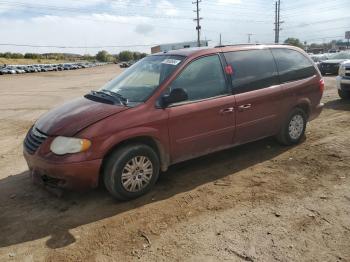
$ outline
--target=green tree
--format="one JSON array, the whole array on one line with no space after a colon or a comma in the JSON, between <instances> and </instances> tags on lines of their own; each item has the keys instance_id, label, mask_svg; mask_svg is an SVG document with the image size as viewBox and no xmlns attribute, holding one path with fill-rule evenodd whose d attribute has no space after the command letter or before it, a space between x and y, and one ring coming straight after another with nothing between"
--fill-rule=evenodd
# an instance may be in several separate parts
<instances>
[{"instance_id":1,"label":"green tree","mask_svg":"<svg viewBox=\"0 0 350 262\"><path fill-rule=\"evenodd\" d=\"M140 55L140 59L141 59L147 56L149 54L145 53L141 53Z\"/></svg>"},{"instance_id":2,"label":"green tree","mask_svg":"<svg viewBox=\"0 0 350 262\"><path fill-rule=\"evenodd\" d=\"M129 61L134 59L134 56L132 52L130 51L123 51L121 52L120 52L118 56L120 61Z\"/></svg>"},{"instance_id":3,"label":"green tree","mask_svg":"<svg viewBox=\"0 0 350 262\"><path fill-rule=\"evenodd\" d=\"M304 49L304 45L303 44L299 39L295 38L288 38L283 42L286 44L287 44L298 47Z\"/></svg>"},{"instance_id":4,"label":"green tree","mask_svg":"<svg viewBox=\"0 0 350 262\"><path fill-rule=\"evenodd\" d=\"M88 54L86 54L83 56L83 60L89 61L93 61L94 59L94 57Z\"/></svg>"},{"instance_id":5,"label":"green tree","mask_svg":"<svg viewBox=\"0 0 350 262\"><path fill-rule=\"evenodd\" d=\"M41 57L41 55L40 54L30 53L26 53L24 56L24 58L29 59L40 59Z\"/></svg>"},{"instance_id":6,"label":"green tree","mask_svg":"<svg viewBox=\"0 0 350 262\"><path fill-rule=\"evenodd\" d=\"M96 56L96 59L101 62L108 62L109 60L109 56L110 56L108 52L104 50L103 51L99 51Z\"/></svg>"},{"instance_id":7,"label":"green tree","mask_svg":"<svg viewBox=\"0 0 350 262\"><path fill-rule=\"evenodd\" d=\"M141 53L139 52L133 52L133 60L137 60L141 59Z\"/></svg>"}]
</instances>

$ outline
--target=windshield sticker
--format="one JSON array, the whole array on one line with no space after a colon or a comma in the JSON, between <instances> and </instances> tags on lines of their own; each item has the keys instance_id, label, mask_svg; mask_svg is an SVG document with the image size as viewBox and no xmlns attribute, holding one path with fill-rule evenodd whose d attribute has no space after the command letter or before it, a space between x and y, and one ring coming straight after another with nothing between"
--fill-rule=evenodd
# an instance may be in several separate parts
<instances>
[{"instance_id":1,"label":"windshield sticker","mask_svg":"<svg viewBox=\"0 0 350 262\"><path fill-rule=\"evenodd\" d=\"M181 62L181 60L171 59L166 59L161 63L163 64L167 64L176 66L177 65Z\"/></svg>"}]
</instances>

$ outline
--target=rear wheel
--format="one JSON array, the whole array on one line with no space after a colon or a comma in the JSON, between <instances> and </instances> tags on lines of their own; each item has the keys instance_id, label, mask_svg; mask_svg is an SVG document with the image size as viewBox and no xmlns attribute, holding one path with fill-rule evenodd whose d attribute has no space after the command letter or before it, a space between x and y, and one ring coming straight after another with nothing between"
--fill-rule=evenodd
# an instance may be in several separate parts
<instances>
[{"instance_id":1,"label":"rear wheel","mask_svg":"<svg viewBox=\"0 0 350 262\"><path fill-rule=\"evenodd\" d=\"M340 97L340 98L345 99L350 99L350 91L340 90L338 88L338 93Z\"/></svg>"},{"instance_id":2,"label":"rear wheel","mask_svg":"<svg viewBox=\"0 0 350 262\"><path fill-rule=\"evenodd\" d=\"M279 134L277 136L278 141L282 144L285 145L289 145L298 144L304 135L306 127L307 121L307 116L305 112L301 109L299 108L295 108L289 115L287 120L283 126L282 127Z\"/></svg>"},{"instance_id":3,"label":"rear wheel","mask_svg":"<svg viewBox=\"0 0 350 262\"><path fill-rule=\"evenodd\" d=\"M111 154L105 165L103 177L104 179L104 183L108 191L117 199L124 200L133 199L145 194L154 186L158 178L160 165L158 156L152 148L143 144L133 144L131 145L123 146Z\"/></svg>"}]
</instances>

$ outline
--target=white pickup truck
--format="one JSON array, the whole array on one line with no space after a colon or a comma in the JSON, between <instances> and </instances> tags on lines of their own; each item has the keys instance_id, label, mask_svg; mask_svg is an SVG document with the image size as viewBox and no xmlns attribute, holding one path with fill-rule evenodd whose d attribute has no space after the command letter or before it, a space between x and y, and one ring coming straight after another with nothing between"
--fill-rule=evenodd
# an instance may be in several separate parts
<instances>
[{"instance_id":1,"label":"white pickup truck","mask_svg":"<svg viewBox=\"0 0 350 262\"><path fill-rule=\"evenodd\" d=\"M350 60L347 60L340 65L339 70L339 74L336 81L337 83L337 87L339 96L343 99L350 99Z\"/></svg>"}]
</instances>

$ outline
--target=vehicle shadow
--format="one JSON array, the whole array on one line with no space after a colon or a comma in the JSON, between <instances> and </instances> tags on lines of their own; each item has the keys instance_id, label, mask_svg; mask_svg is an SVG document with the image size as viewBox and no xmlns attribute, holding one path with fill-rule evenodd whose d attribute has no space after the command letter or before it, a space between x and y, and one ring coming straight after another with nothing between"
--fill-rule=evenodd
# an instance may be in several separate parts
<instances>
[{"instance_id":1,"label":"vehicle shadow","mask_svg":"<svg viewBox=\"0 0 350 262\"><path fill-rule=\"evenodd\" d=\"M325 103L325 108L330 109L342 111L350 111L350 100L340 99L336 100L332 100Z\"/></svg>"},{"instance_id":2,"label":"vehicle shadow","mask_svg":"<svg viewBox=\"0 0 350 262\"><path fill-rule=\"evenodd\" d=\"M277 144L273 137L234 148L172 166L167 172L162 174L155 188L147 195L135 200L127 202L121 202L114 200L102 187L83 194L69 192L61 198L56 197L45 190L32 184L28 171L0 180L0 248L46 237L50 237L45 244L50 248L57 248L66 246L77 241L68 231L74 228L107 218L120 215L127 211L169 198L182 192L186 192L206 183L212 182L253 166L259 163L270 160L282 153L290 149L290 147L284 147Z\"/></svg>"}]
</instances>

